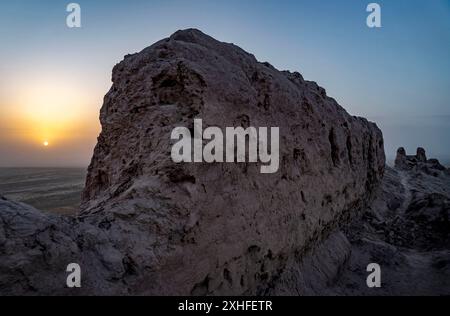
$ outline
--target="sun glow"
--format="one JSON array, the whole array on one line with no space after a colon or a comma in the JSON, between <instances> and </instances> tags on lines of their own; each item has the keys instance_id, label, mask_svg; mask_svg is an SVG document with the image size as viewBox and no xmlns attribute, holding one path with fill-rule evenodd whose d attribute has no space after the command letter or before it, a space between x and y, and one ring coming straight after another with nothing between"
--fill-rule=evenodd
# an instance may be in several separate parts
<instances>
[{"instance_id":1,"label":"sun glow","mask_svg":"<svg viewBox=\"0 0 450 316\"><path fill-rule=\"evenodd\" d=\"M46 147L52 144L56 143L60 144L69 141L82 135L87 132L86 124L89 124L91 116L94 123L96 116L92 110L97 102L88 96L88 91L78 84L74 84L73 80L65 80L61 77L55 78L40 78L40 80L29 80L16 89L13 100L9 101L14 105L10 115L14 128L20 131L19 137L25 142Z\"/></svg>"}]
</instances>

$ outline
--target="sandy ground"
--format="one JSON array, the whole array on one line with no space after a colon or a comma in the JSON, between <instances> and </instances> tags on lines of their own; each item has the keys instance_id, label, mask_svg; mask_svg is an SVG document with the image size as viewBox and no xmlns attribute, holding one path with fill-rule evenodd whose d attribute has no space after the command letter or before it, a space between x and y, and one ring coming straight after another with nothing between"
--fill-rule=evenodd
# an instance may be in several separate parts
<instances>
[{"instance_id":1,"label":"sandy ground","mask_svg":"<svg viewBox=\"0 0 450 316\"><path fill-rule=\"evenodd\" d=\"M0 168L0 195L15 201L23 202L41 210L55 213L71 215L78 211L85 180L85 169L81 168Z\"/></svg>"}]
</instances>

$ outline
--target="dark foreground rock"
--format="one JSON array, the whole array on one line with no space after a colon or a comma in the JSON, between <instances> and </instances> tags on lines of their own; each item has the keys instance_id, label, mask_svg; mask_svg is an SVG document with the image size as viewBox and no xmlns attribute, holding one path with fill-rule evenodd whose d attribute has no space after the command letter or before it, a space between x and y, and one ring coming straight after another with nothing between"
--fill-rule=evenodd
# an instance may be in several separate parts
<instances>
[{"instance_id":1,"label":"dark foreground rock","mask_svg":"<svg viewBox=\"0 0 450 316\"><path fill-rule=\"evenodd\" d=\"M315 83L304 80L299 73L281 72L267 63L260 63L251 55L234 45L219 42L196 30L180 31L137 54L128 56L113 69L113 86L106 96L100 115L102 129L88 173L81 214L74 218L51 216L10 201L0 200L0 294L155 294L160 295L269 294L274 292L287 294L308 293L314 285L306 278L297 282L284 281L296 275L296 266L314 249L331 261L322 271L325 279L337 274L338 262L345 261L350 245L343 234L333 233L371 203L383 176L385 161L382 135L376 125L364 119L351 116ZM192 128L193 118L202 118L204 126L280 127L280 170L273 174L260 174L259 164L240 163L192 164L174 164L171 159L171 130L180 126ZM82 289L65 289L66 266L72 262L79 263L83 272ZM304 271L311 271L315 261L304 263Z\"/></svg>"},{"instance_id":2,"label":"dark foreground rock","mask_svg":"<svg viewBox=\"0 0 450 316\"><path fill-rule=\"evenodd\" d=\"M292 257L280 277L266 293L272 295L450 295L450 176L432 160L432 164L439 167L423 169L423 163L428 160L419 160L414 156L410 156L407 169L400 167L386 169L382 184L373 203L359 216L335 229L321 244L305 253ZM371 263L377 263L381 269L381 288L369 288L366 283L368 275L367 266Z\"/></svg>"},{"instance_id":3,"label":"dark foreground rock","mask_svg":"<svg viewBox=\"0 0 450 316\"><path fill-rule=\"evenodd\" d=\"M340 273L336 274L330 286L324 286L326 292L333 294L352 295L450 295L450 173L435 159L427 160L423 149L419 148L417 156L409 156L407 160L408 168L397 164L395 168L387 167L382 185L373 203L362 216L341 229L351 245L351 251L345 261L341 261ZM382 287L378 289L369 289L364 281L369 274L366 270L367 264L372 262L380 264L382 275Z\"/></svg>"}]
</instances>

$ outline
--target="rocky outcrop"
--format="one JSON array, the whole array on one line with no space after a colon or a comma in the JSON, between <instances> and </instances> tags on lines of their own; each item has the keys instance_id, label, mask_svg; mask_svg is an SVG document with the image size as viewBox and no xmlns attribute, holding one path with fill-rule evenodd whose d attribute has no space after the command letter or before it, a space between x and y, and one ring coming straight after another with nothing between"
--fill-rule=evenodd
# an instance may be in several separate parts
<instances>
[{"instance_id":1,"label":"rocky outcrop","mask_svg":"<svg viewBox=\"0 0 450 316\"><path fill-rule=\"evenodd\" d=\"M405 149L402 147L398 149L397 154L395 161L395 168L397 169L406 171L411 170L421 170L427 173L435 172L440 171L444 171L450 174L448 169L442 165L440 163L437 159L427 159L425 149L421 148L422 147L417 148L417 151L416 155L407 155Z\"/></svg>"},{"instance_id":2,"label":"rocky outcrop","mask_svg":"<svg viewBox=\"0 0 450 316\"><path fill-rule=\"evenodd\" d=\"M450 295L450 175L441 169L430 166L431 173L421 168L403 169L386 167L382 183L373 202L358 216L337 228L319 245L296 257L292 257L277 281L268 291L268 295L377 295ZM372 262L380 265L381 277L380 288L369 288L366 283L368 275L367 268Z\"/></svg>"},{"instance_id":3,"label":"rocky outcrop","mask_svg":"<svg viewBox=\"0 0 450 316\"><path fill-rule=\"evenodd\" d=\"M322 293L328 293L346 295L450 295L450 174L434 159L426 160L424 149L418 148L418 155L406 158L408 169L401 164L393 168L387 167L381 186L374 201L361 217L357 217L346 227L342 225L346 238L351 244L348 259L340 262L341 271L332 279L332 286L322 283ZM381 288L371 289L366 286L365 281L368 274L366 270L367 264L373 262L381 266L382 280ZM405 152L402 148L398 152Z\"/></svg>"},{"instance_id":4,"label":"rocky outcrop","mask_svg":"<svg viewBox=\"0 0 450 316\"><path fill-rule=\"evenodd\" d=\"M288 282L277 283L283 273L298 259L330 238L330 244L339 244L342 249L346 247L339 235L330 237L330 233L366 207L371 202L383 175L385 162L382 134L375 124L349 114L316 83L304 80L300 73L280 72L268 63L261 63L237 46L219 42L197 30L180 31L134 55L126 56L124 61L114 67L112 88L105 97L100 116L102 128L88 173L80 216L70 219L40 214L34 210L9 209L12 202L4 201L0 203L0 292L34 294L156 294L160 295L265 294L276 288L284 293L296 294L298 286ZM280 128L280 168L276 174L260 174L259 163L174 163L171 159L171 130L181 126L191 129L195 117L203 120L204 127L259 126ZM65 268L69 262L79 263L84 271L82 289L65 289ZM20 256L20 264L13 269L7 267L16 260L13 256Z\"/></svg>"}]
</instances>

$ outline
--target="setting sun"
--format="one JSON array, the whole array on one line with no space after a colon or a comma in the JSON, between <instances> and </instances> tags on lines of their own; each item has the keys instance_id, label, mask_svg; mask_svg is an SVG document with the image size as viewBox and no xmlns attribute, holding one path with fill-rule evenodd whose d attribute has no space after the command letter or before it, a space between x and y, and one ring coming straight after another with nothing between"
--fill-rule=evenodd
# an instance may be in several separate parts
<instances>
[{"instance_id":1,"label":"setting sun","mask_svg":"<svg viewBox=\"0 0 450 316\"><path fill-rule=\"evenodd\" d=\"M54 147L54 144L58 143L58 150L71 150L75 147L80 147L84 144L88 144L86 152L91 150L92 143L99 131L98 116L98 109L101 101L79 77L70 77L65 73L54 69L50 74L41 74L43 72L31 71L16 74L18 78L8 86L8 93L1 101L0 107L5 109L0 120L0 124L7 127L10 141L14 138L16 143L31 150L37 145L42 148Z\"/></svg>"}]
</instances>

